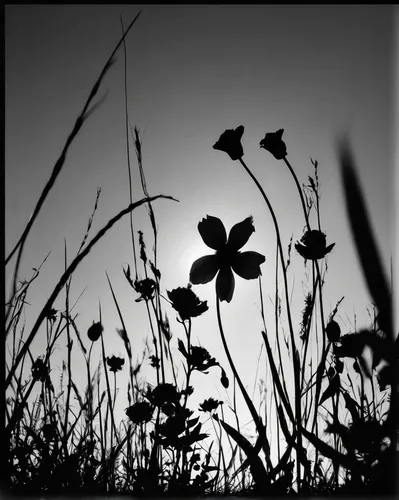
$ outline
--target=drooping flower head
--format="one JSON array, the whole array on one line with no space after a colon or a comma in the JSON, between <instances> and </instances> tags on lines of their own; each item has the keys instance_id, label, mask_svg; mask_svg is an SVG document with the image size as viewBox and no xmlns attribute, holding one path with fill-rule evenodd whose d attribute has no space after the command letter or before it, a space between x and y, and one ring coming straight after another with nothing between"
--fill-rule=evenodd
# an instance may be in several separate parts
<instances>
[{"instance_id":1,"label":"drooping flower head","mask_svg":"<svg viewBox=\"0 0 399 500\"><path fill-rule=\"evenodd\" d=\"M172 303L172 307L178 312L180 316L183 321L191 318L200 316L203 313L208 310L207 301L200 301L196 294L192 291L190 287L185 288L179 287L167 292L168 296Z\"/></svg>"},{"instance_id":2,"label":"drooping flower head","mask_svg":"<svg viewBox=\"0 0 399 500\"><path fill-rule=\"evenodd\" d=\"M323 258L330 252L335 245L334 243L326 247L326 235L320 231L316 230L307 231L301 238L302 245L298 242L294 245L299 254L306 260L315 260Z\"/></svg>"},{"instance_id":3,"label":"drooping flower head","mask_svg":"<svg viewBox=\"0 0 399 500\"><path fill-rule=\"evenodd\" d=\"M218 141L214 144L213 148L227 153L232 160L237 160L241 158L244 154L241 142L241 138L245 128L241 125L235 129L230 129L225 131L220 137Z\"/></svg>"},{"instance_id":4,"label":"drooping flower head","mask_svg":"<svg viewBox=\"0 0 399 500\"><path fill-rule=\"evenodd\" d=\"M260 147L265 149L271 153L277 160L281 160L287 156L287 151L286 144L282 140L282 136L285 129L281 129L276 132L272 133L267 133L262 141L260 141Z\"/></svg>"},{"instance_id":5,"label":"drooping flower head","mask_svg":"<svg viewBox=\"0 0 399 500\"><path fill-rule=\"evenodd\" d=\"M116 357L114 354L112 357L107 357L106 360L110 370L111 371L115 373L118 371L122 370L122 366L124 365L125 361L123 358Z\"/></svg>"},{"instance_id":6,"label":"drooping flower head","mask_svg":"<svg viewBox=\"0 0 399 500\"><path fill-rule=\"evenodd\" d=\"M233 295L235 284L234 276L232 270L241 277L248 280L258 278L261 274L260 266L265 260L264 256L254 251L238 252L247 242L252 233L255 231L252 216L233 226L227 239L225 228L221 220L215 217L207 215L207 218L198 223L198 229L205 244L217 252L212 255L207 255L195 261L192 266L190 272L190 282L194 284L205 284L211 281L218 274L216 281L216 291L220 301L225 301L230 302Z\"/></svg>"}]
</instances>

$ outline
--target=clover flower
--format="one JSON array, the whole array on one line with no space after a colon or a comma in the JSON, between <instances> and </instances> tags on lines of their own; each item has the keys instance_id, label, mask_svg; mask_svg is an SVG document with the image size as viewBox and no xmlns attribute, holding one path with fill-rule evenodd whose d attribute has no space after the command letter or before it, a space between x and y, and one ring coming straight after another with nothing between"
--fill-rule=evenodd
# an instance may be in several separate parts
<instances>
[{"instance_id":1,"label":"clover flower","mask_svg":"<svg viewBox=\"0 0 399 500\"><path fill-rule=\"evenodd\" d=\"M196 294L192 291L190 286L186 288L179 287L170 291L167 291L167 294L172 303L172 307L178 312L180 316L183 321L191 318L199 316L209 309L206 301L200 301Z\"/></svg>"},{"instance_id":2,"label":"clover flower","mask_svg":"<svg viewBox=\"0 0 399 500\"><path fill-rule=\"evenodd\" d=\"M315 260L323 258L330 252L335 245L334 243L326 247L326 235L320 231L316 230L311 230L305 232L301 239L302 245L298 241L295 245L297 252L306 260Z\"/></svg>"},{"instance_id":3,"label":"clover flower","mask_svg":"<svg viewBox=\"0 0 399 500\"><path fill-rule=\"evenodd\" d=\"M154 409L148 402L142 401L144 402L138 402L134 404L125 410L126 414L131 421L136 424L147 422L151 420Z\"/></svg>"},{"instance_id":4,"label":"clover flower","mask_svg":"<svg viewBox=\"0 0 399 500\"><path fill-rule=\"evenodd\" d=\"M88 329L87 333L88 337L92 342L97 341L100 337L103 331L103 327L101 323L99 322L95 323L93 322L92 326Z\"/></svg>"},{"instance_id":5,"label":"clover flower","mask_svg":"<svg viewBox=\"0 0 399 500\"><path fill-rule=\"evenodd\" d=\"M278 160L284 159L287 154L286 144L282 140L282 136L285 129L281 129L276 132L272 133L267 133L262 141L260 141L260 147L265 149L268 151Z\"/></svg>"},{"instance_id":6,"label":"clover flower","mask_svg":"<svg viewBox=\"0 0 399 500\"><path fill-rule=\"evenodd\" d=\"M121 370L123 365L124 365L125 361L123 358L120 358L113 355L111 358L107 357L106 361L109 367L110 371L116 373L116 372Z\"/></svg>"},{"instance_id":7,"label":"clover flower","mask_svg":"<svg viewBox=\"0 0 399 500\"><path fill-rule=\"evenodd\" d=\"M220 137L218 141L214 144L213 148L227 153L232 160L237 160L241 158L244 154L243 149L241 143L241 138L245 128L241 125L235 129L230 129L225 131Z\"/></svg>"},{"instance_id":8,"label":"clover flower","mask_svg":"<svg viewBox=\"0 0 399 500\"><path fill-rule=\"evenodd\" d=\"M199 411L205 412L209 412L213 411L217 409L219 405L222 405L223 403L222 401L218 401L213 398L208 398L203 401L199 406Z\"/></svg>"},{"instance_id":9,"label":"clover flower","mask_svg":"<svg viewBox=\"0 0 399 500\"><path fill-rule=\"evenodd\" d=\"M235 284L234 276L232 270L241 277L248 280L258 278L261 274L260 266L265 260L265 256L253 251L242 252L237 251L244 246L255 229L253 225L253 220L252 216L233 226L230 231L228 239L226 237L226 230L221 220L215 217L207 215L207 218L198 223L198 229L205 244L217 252L213 255L207 255L196 260L192 265L190 272L190 282L194 284L205 284L211 281L218 274L216 281L216 291L220 300L230 302L233 296Z\"/></svg>"}]
</instances>

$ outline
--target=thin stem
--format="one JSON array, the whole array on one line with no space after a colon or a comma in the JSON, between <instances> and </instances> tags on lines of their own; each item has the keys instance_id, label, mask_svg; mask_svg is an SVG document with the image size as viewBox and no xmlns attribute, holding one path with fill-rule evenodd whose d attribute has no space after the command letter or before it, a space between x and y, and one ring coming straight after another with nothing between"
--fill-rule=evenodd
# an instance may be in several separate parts
<instances>
[{"instance_id":1,"label":"thin stem","mask_svg":"<svg viewBox=\"0 0 399 500\"><path fill-rule=\"evenodd\" d=\"M224 333L221 319L220 310L220 301L218 296L216 292L216 304L218 323L220 333L224 349L230 365L231 369L238 384L245 401L255 423L259 436L264 436L267 442L266 431L258 414L257 413L252 401L248 395L246 390L236 369L229 350ZM271 466L270 459L266 453L266 458L269 463L269 466Z\"/></svg>"},{"instance_id":2,"label":"thin stem","mask_svg":"<svg viewBox=\"0 0 399 500\"><path fill-rule=\"evenodd\" d=\"M300 478L300 464L299 451L302 447L302 441L300 428L301 418L300 390L299 371L300 369L294 337L288 292L288 284L287 275L284 263L285 262L278 223L272 206L268 198L261 185L242 159L241 157L239 161L255 183L262 195L269 209L275 228L280 258L282 266L284 282L285 296L291 343L294 374L295 394L295 419L297 423L297 440L298 444L297 451L297 458L296 462L297 468L297 476L298 490L299 492Z\"/></svg>"}]
</instances>

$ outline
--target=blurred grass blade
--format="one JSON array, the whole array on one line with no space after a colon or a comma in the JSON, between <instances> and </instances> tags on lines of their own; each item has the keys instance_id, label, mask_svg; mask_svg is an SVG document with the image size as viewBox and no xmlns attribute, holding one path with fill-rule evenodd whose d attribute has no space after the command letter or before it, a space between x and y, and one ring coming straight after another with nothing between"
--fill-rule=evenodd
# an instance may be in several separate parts
<instances>
[{"instance_id":1,"label":"blurred grass blade","mask_svg":"<svg viewBox=\"0 0 399 500\"><path fill-rule=\"evenodd\" d=\"M339 158L344 191L346 207L353 237L364 276L370 293L380 313L383 312L383 318L380 317L380 326L388 335L393 341L391 296L390 289L384 273L383 267L371 226L365 201L362 192L351 149L347 138L343 138L339 145Z\"/></svg>"}]
</instances>

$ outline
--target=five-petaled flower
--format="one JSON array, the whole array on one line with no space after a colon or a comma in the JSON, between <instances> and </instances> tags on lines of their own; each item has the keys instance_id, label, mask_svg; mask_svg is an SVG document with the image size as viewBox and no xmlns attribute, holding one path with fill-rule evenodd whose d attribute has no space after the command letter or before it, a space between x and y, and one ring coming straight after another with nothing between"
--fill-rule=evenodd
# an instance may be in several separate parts
<instances>
[{"instance_id":1,"label":"five-petaled flower","mask_svg":"<svg viewBox=\"0 0 399 500\"><path fill-rule=\"evenodd\" d=\"M265 149L271 153L277 160L281 160L287 156L287 152L286 145L282 140L282 136L285 129L281 129L276 132L272 133L267 133L262 141L260 141L260 147Z\"/></svg>"},{"instance_id":2,"label":"five-petaled flower","mask_svg":"<svg viewBox=\"0 0 399 500\"><path fill-rule=\"evenodd\" d=\"M326 235L320 231L316 230L307 231L301 238L302 245L298 242L294 245L299 254L306 260L315 260L323 258L330 252L335 245L334 243L326 247Z\"/></svg>"},{"instance_id":3,"label":"five-petaled flower","mask_svg":"<svg viewBox=\"0 0 399 500\"><path fill-rule=\"evenodd\" d=\"M103 327L101 323L100 322L94 323L93 321L93 323L89 328L87 332L88 337L92 342L97 341L100 337L103 331Z\"/></svg>"},{"instance_id":4,"label":"five-petaled flower","mask_svg":"<svg viewBox=\"0 0 399 500\"><path fill-rule=\"evenodd\" d=\"M212 255L207 255L196 260L192 265L190 272L190 282L194 284L205 284L213 280L217 273L216 286L217 295L221 301L225 301L230 302L233 295L235 284L234 276L232 270L238 275L245 279L257 279L261 274L260 266L265 260L265 256L253 251L239 252L238 250L244 246L255 229L253 225L253 221L252 216L233 226L227 240L225 227L220 219L209 215L198 224L198 229L205 244L217 252Z\"/></svg>"},{"instance_id":5,"label":"five-petaled flower","mask_svg":"<svg viewBox=\"0 0 399 500\"><path fill-rule=\"evenodd\" d=\"M124 365L125 361L123 358L120 358L113 355L111 358L107 357L106 360L110 370L111 371L115 373L120 370L122 370L122 366Z\"/></svg>"},{"instance_id":6,"label":"five-petaled flower","mask_svg":"<svg viewBox=\"0 0 399 500\"><path fill-rule=\"evenodd\" d=\"M241 158L244 154L241 142L241 138L245 128L241 125L235 129L230 129L225 131L220 137L218 141L214 144L213 148L227 153L232 160L237 160Z\"/></svg>"},{"instance_id":7,"label":"five-petaled flower","mask_svg":"<svg viewBox=\"0 0 399 500\"><path fill-rule=\"evenodd\" d=\"M171 291L167 291L168 296L172 303L172 307L178 312L182 320L187 320L190 318L196 317L208 310L207 301L200 301L196 294L192 291L190 287L185 288L179 287Z\"/></svg>"}]
</instances>

